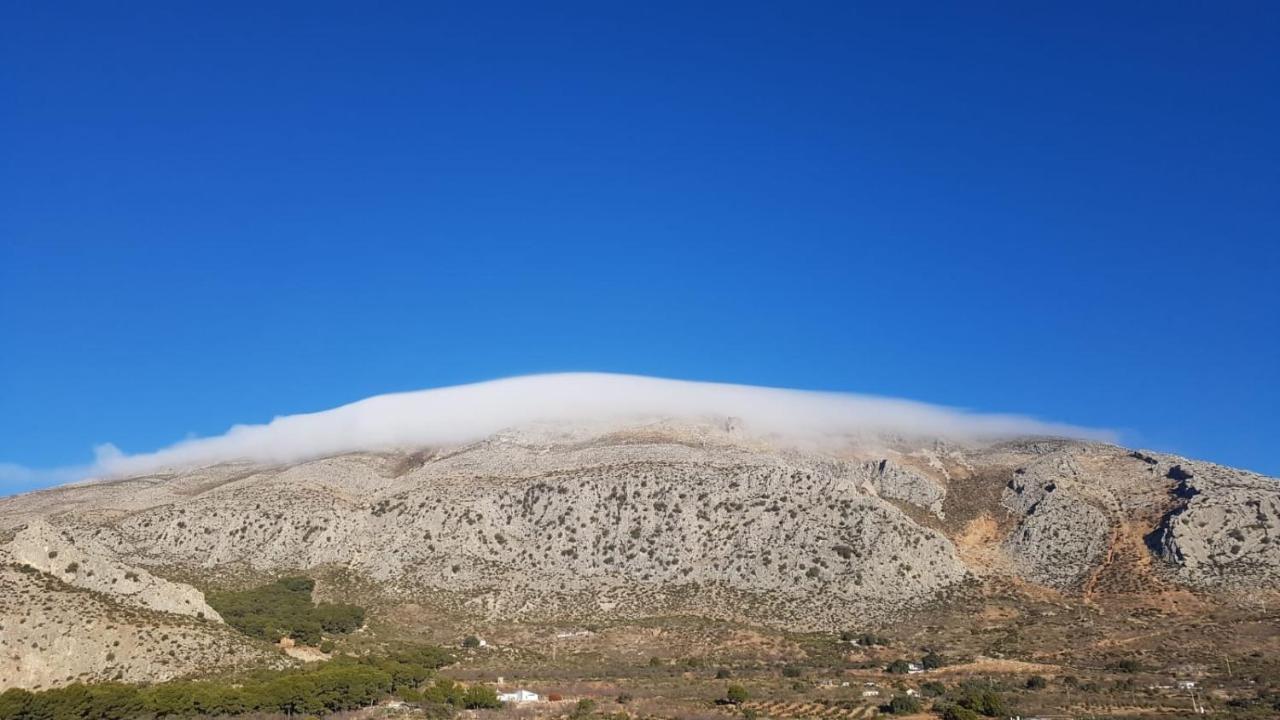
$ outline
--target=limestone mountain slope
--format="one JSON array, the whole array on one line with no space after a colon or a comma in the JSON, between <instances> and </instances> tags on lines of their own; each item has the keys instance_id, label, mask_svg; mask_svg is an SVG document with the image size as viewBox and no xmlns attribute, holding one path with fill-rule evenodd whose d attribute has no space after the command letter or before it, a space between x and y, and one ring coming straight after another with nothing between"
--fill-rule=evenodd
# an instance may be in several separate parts
<instances>
[{"instance_id":1,"label":"limestone mountain slope","mask_svg":"<svg viewBox=\"0 0 1280 720\"><path fill-rule=\"evenodd\" d=\"M849 628L903 616L999 575L1069 593L1139 592L1146 586L1247 589L1280 587L1280 549L1270 538L1280 507L1277 480L1210 464L1097 443L1045 438L968 445L887 437L829 438L808 448L746 433L733 422L665 421L625 427L519 427L466 446L346 454L283 466L229 464L61 488L0 501L0 545L14 567L30 568L91 597L222 628L195 588L168 580L223 576L242 570L268 575L336 567L368 580L366 591L391 600L434 594L479 617L528 621L691 614L800 630ZM11 603L3 612L6 629L24 609Z\"/></svg>"}]
</instances>

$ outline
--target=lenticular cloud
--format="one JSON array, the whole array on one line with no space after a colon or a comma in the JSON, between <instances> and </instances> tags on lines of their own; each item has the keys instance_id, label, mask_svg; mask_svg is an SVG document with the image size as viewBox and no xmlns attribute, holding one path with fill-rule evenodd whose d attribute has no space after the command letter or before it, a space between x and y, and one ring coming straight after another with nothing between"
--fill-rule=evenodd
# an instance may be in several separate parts
<instances>
[{"instance_id":1,"label":"lenticular cloud","mask_svg":"<svg viewBox=\"0 0 1280 720\"><path fill-rule=\"evenodd\" d=\"M1009 415L981 414L905 400L852 394L805 391L596 373L568 373L519 377L437 389L377 396L326 411L278 417L266 424L234 426L225 435L184 441L149 454L125 455L100 449L95 470L98 475L128 475L172 467L188 467L228 461L287 462L359 450L453 444L476 440L508 427L544 421L621 421L644 418L736 417L752 431L798 437L816 437L871 432L959 439L977 439L1035 435L1105 438L1107 433Z\"/></svg>"}]
</instances>

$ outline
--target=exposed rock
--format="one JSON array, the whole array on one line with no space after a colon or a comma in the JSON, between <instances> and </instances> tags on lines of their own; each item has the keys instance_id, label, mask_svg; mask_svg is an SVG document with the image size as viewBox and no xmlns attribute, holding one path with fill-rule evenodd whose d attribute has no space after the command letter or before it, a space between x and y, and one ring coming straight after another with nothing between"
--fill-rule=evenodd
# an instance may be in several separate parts
<instances>
[{"instance_id":1,"label":"exposed rock","mask_svg":"<svg viewBox=\"0 0 1280 720\"><path fill-rule=\"evenodd\" d=\"M227 668L279 664L279 658L224 625L184 615L157 612L116 601L115 596L73 587L28 565L17 564L0 551L0 691L12 687L34 689L57 686L76 681L103 681L148 682Z\"/></svg>"},{"instance_id":2,"label":"exposed rock","mask_svg":"<svg viewBox=\"0 0 1280 720\"><path fill-rule=\"evenodd\" d=\"M1023 517L1017 527L1003 543L1019 573L1034 582L1057 588L1071 588L1082 582L1107 547L1110 527L1107 513L1094 505L1080 493L1081 469L1072 456L1055 454L1041 458L1018 470L1009 482L1002 499L1002 505Z\"/></svg>"},{"instance_id":3,"label":"exposed rock","mask_svg":"<svg viewBox=\"0 0 1280 720\"><path fill-rule=\"evenodd\" d=\"M939 518L943 518L943 505L946 494L946 486L938 480L886 460L866 462L858 468L858 474L866 478L868 482L880 496L895 499L912 504L927 510Z\"/></svg>"},{"instance_id":4,"label":"exposed rock","mask_svg":"<svg viewBox=\"0 0 1280 720\"><path fill-rule=\"evenodd\" d=\"M17 534L5 548L14 561L53 576L72 586L109 594L122 602L162 612L199 617L221 622L221 618L205 601L203 593L190 586L156 577L144 569L125 564L89 537L75 537L70 529L57 529L42 519L36 518Z\"/></svg>"},{"instance_id":5,"label":"exposed rock","mask_svg":"<svg viewBox=\"0 0 1280 720\"><path fill-rule=\"evenodd\" d=\"M1170 457L1162 462L1167 477L1179 481L1171 491L1174 505L1149 538L1149 542L1165 561L1174 565L1181 581L1194 587L1247 589L1276 587L1280 582L1280 538L1275 534L1280 523L1280 487L1275 479L1217 465Z\"/></svg>"},{"instance_id":6,"label":"exposed rock","mask_svg":"<svg viewBox=\"0 0 1280 720\"><path fill-rule=\"evenodd\" d=\"M801 448L756 435L731 418L612 427L541 424L507 430L466 446L350 454L284 466L225 465L64 488L0 500L0 554L55 579L64 594L147 615L151 621L226 631L196 589L161 577L219 577L341 568L366 581L361 591L401 603L427 593L463 613L494 620L631 619L683 613L800 630L829 630L883 624L988 579L1005 576L1091 597L1100 592L1135 592L1147 581L1201 588L1280 588L1280 549L1270 536L1280 516L1280 491L1274 479L1157 453L1050 437L970 445L875 437L850 437ZM26 600L8 603L0 614L6 629L28 612ZM97 639L82 637L65 652L98 653ZM86 660L85 671L106 677L107 664ZM22 650L24 668L44 661Z\"/></svg>"}]
</instances>

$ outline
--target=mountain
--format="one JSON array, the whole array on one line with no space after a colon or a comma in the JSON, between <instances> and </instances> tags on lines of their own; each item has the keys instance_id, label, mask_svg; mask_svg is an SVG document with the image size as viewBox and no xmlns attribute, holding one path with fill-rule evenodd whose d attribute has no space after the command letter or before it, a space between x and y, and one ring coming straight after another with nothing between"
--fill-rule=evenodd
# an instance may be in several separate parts
<instances>
[{"instance_id":1,"label":"mountain","mask_svg":"<svg viewBox=\"0 0 1280 720\"><path fill-rule=\"evenodd\" d=\"M341 454L287 463L228 462L71 485L0 500L0 686L50 687L78 679L157 680L220 668L279 663L281 656L229 628L202 593L295 573L321 578L318 592L367 605L380 624L415 626L426 613L468 626L638 622L650 618L691 616L787 632L873 629L981 596L987 588L1012 586L1081 602L1129 595L1268 593L1280 589L1280 543L1271 539L1280 517L1280 487L1275 479L1185 458L1090 441L1044 437L962 441L860 433L803 442L753 430L738 419L702 417L627 423L525 423L471 443Z\"/></svg>"}]
</instances>

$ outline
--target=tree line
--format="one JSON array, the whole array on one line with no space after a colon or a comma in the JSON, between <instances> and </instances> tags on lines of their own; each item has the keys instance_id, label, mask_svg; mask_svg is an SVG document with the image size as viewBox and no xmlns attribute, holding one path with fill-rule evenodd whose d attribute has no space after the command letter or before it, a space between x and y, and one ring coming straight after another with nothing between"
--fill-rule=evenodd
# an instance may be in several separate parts
<instances>
[{"instance_id":1,"label":"tree line","mask_svg":"<svg viewBox=\"0 0 1280 720\"><path fill-rule=\"evenodd\" d=\"M11 689L0 694L0 720L124 720L134 718L178 718L202 716L231 716L254 712L275 712L287 714L323 714L368 706L388 697L431 703L447 710L501 707L492 688L480 686L465 687L441 677L428 684L438 669L453 662L452 655L437 647L421 647L376 658L341 657L312 667L251 673L247 676L225 680L173 681L144 686L114 682L73 685L39 692Z\"/></svg>"}]
</instances>

